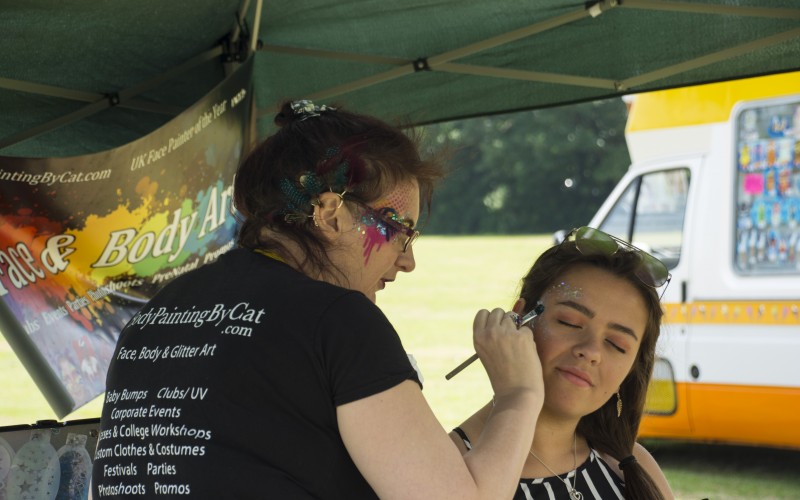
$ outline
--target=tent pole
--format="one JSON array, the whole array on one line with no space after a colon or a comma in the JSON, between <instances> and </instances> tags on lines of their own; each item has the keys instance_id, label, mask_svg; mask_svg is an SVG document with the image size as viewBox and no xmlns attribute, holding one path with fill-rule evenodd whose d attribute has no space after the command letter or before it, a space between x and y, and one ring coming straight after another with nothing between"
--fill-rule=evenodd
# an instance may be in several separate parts
<instances>
[{"instance_id":1,"label":"tent pole","mask_svg":"<svg viewBox=\"0 0 800 500\"><path fill-rule=\"evenodd\" d=\"M425 69L435 69L442 64L521 39L589 17L595 17L606 10L617 6L617 0L603 0L594 4L589 8L584 8L487 39L425 59L426 65ZM323 100L381 83L413 73L420 70L416 61L406 61L406 65L330 88L308 95L307 98L314 100ZM259 109L259 117L274 112L273 108Z\"/></svg>"},{"instance_id":2,"label":"tent pole","mask_svg":"<svg viewBox=\"0 0 800 500\"><path fill-rule=\"evenodd\" d=\"M754 7L717 5L697 3L664 1L654 0L625 0L620 7L628 8L689 13L706 14L731 15L741 17L745 16L752 17L762 17L782 19L800 19L800 10L788 8Z\"/></svg>"},{"instance_id":3,"label":"tent pole","mask_svg":"<svg viewBox=\"0 0 800 500\"><path fill-rule=\"evenodd\" d=\"M108 98L103 98L74 112L62 116L49 122L13 135L0 139L0 149L4 148L29 139L89 116L113 106Z\"/></svg>"},{"instance_id":4,"label":"tent pole","mask_svg":"<svg viewBox=\"0 0 800 500\"><path fill-rule=\"evenodd\" d=\"M4 78L0 78L0 88L53 97L57 97L77 101L91 103L108 97L103 94L59 87L23 81ZM142 100L132 99L124 103L119 103L120 106L125 108L164 114L175 116L182 111L179 107Z\"/></svg>"},{"instance_id":5,"label":"tent pole","mask_svg":"<svg viewBox=\"0 0 800 500\"><path fill-rule=\"evenodd\" d=\"M177 76L201 64L218 57L223 54L223 48L220 46L216 46L192 58L184 63L169 70L149 80L119 92L120 101L123 102L132 97L148 91L159 86L160 84Z\"/></svg>"},{"instance_id":6,"label":"tent pole","mask_svg":"<svg viewBox=\"0 0 800 500\"><path fill-rule=\"evenodd\" d=\"M257 0L256 4L254 21L252 33L250 41L250 51L253 52L257 49L258 39L262 12L262 8L263 0Z\"/></svg>"},{"instance_id":7,"label":"tent pole","mask_svg":"<svg viewBox=\"0 0 800 500\"><path fill-rule=\"evenodd\" d=\"M798 38L800 34L800 27L788 31L743 44L677 64L620 81L622 90L627 90L654 81L712 64L750 52Z\"/></svg>"},{"instance_id":8,"label":"tent pole","mask_svg":"<svg viewBox=\"0 0 800 500\"><path fill-rule=\"evenodd\" d=\"M597 17L588 9L583 8L571 12L506 33L428 58L428 62L431 68L435 68L440 64L465 57L486 50L537 34L581 20L587 17ZM617 1L608 2L603 1L594 5L602 5L601 12L617 6Z\"/></svg>"},{"instance_id":9,"label":"tent pole","mask_svg":"<svg viewBox=\"0 0 800 500\"><path fill-rule=\"evenodd\" d=\"M232 41L236 42L239 38L242 30L242 27L246 21L246 14L249 7L249 0L243 0L241 5L239 9L236 14L237 21L232 29L230 37Z\"/></svg>"},{"instance_id":10,"label":"tent pole","mask_svg":"<svg viewBox=\"0 0 800 500\"><path fill-rule=\"evenodd\" d=\"M407 59L395 57L366 54L360 54L332 51L320 49L308 49L304 48L264 44L257 50L267 52L291 55L296 55L310 57L318 57L326 59L331 59L366 63L371 64L381 64L389 66L400 66L410 64Z\"/></svg>"},{"instance_id":11,"label":"tent pole","mask_svg":"<svg viewBox=\"0 0 800 500\"><path fill-rule=\"evenodd\" d=\"M226 41L222 42L225 49L225 58L223 58L223 69L226 77L235 71L235 69L251 55L257 46L258 41L257 37L260 25L261 16L262 0L257 0L255 9L252 33L244 33L250 37L248 41L241 39L242 32L246 32L247 22L247 11L249 10L250 0L243 0L236 14L236 21ZM247 43L246 47L243 43Z\"/></svg>"},{"instance_id":12,"label":"tent pole","mask_svg":"<svg viewBox=\"0 0 800 500\"><path fill-rule=\"evenodd\" d=\"M147 91L174 77L207 61L222 55L223 51L222 46L217 46L203 53L176 67L171 69L152 79L121 91L117 94L108 96L104 95L90 104L76 111L67 114L43 124L10 136L0 139L0 149L32 138L92 115L113 106L121 105L126 102L130 102L131 98ZM82 93L84 97L88 97L90 93Z\"/></svg>"},{"instance_id":13,"label":"tent pole","mask_svg":"<svg viewBox=\"0 0 800 500\"><path fill-rule=\"evenodd\" d=\"M87 102L93 102L104 97L104 95L99 93L70 89L48 85L0 77L0 88L55 97L65 98L66 99Z\"/></svg>"},{"instance_id":14,"label":"tent pole","mask_svg":"<svg viewBox=\"0 0 800 500\"><path fill-rule=\"evenodd\" d=\"M613 80L597 78L576 76L561 74L480 66L456 63L444 63L439 66L438 70L444 72L473 75L534 82L560 84L614 90L618 90L618 83Z\"/></svg>"}]
</instances>

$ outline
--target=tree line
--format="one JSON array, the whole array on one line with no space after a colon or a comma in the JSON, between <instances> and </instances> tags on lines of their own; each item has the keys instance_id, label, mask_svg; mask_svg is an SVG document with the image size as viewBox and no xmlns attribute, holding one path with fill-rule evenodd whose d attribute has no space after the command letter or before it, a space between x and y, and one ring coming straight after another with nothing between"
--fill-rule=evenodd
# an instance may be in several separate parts
<instances>
[{"instance_id":1,"label":"tree line","mask_svg":"<svg viewBox=\"0 0 800 500\"><path fill-rule=\"evenodd\" d=\"M424 132L431 148L443 148L449 152L450 173L435 192L431 214L423 229L426 234L522 234L543 233L585 225L627 169L630 161L624 138L624 129L628 111L620 98L561 107L461 120L426 126Z\"/></svg>"}]
</instances>

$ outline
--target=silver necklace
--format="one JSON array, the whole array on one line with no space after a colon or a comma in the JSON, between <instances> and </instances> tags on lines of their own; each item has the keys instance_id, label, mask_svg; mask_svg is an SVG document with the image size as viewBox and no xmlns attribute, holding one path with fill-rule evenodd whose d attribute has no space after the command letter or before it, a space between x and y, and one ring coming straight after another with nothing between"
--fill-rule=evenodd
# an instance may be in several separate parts
<instances>
[{"instance_id":1,"label":"silver necklace","mask_svg":"<svg viewBox=\"0 0 800 500\"><path fill-rule=\"evenodd\" d=\"M582 500L583 496L582 493L576 490L577 480L577 455L576 451L577 443L577 433L574 434L573 450L574 466L573 464L574 480L571 485L568 479L569 473L562 478L557 474L534 453L531 448L528 452L536 459L554 476L562 481L567 488L571 500Z\"/></svg>"}]
</instances>

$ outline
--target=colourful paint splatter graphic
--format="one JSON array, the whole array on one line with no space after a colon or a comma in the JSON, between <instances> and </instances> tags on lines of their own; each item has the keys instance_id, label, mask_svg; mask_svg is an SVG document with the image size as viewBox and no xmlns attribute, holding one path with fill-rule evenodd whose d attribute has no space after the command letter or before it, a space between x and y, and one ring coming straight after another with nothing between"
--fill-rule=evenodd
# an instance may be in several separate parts
<instances>
[{"instance_id":1,"label":"colourful paint splatter graphic","mask_svg":"<svg viewBox=\"0 0 800 500\"><path fill-rule=\"evenodd\" d=\"M30 370L52 370L75 405L70 409L54 408L58 414L79 407L104 391L106 370L121 329L146 300L171 279L211 261L233 246L236 224L231 205L232 183L246 140L249 104L239 99L237 108L227 104L244 93L248 75L235 75L201 101L156 132L118 149L82 157L55 159L0 158L0 306L0 328L12 346L31 341L49 366L26 366ZM215 116L216 110L224 108L225 112Z\"/></svg>"}]
</instances>

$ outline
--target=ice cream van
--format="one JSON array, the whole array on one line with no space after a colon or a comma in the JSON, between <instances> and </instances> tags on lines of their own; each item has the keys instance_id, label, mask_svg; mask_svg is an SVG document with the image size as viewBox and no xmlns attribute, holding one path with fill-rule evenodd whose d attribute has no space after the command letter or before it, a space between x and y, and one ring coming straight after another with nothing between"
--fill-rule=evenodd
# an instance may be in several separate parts
<instances>
[{"instance_id":1,"label":"ice cream van","mask_svg":"<svg viewBox=\"0 0 800 500\"><path fill-rule=\"evenodd\" d=\"M640 437L661 438L800 448L800 72L640 94L633 97L625 133L633 164L589 224L629 241L665 261L673 276L662 298L666 314Z\"/></svg>"}]
</instances>

